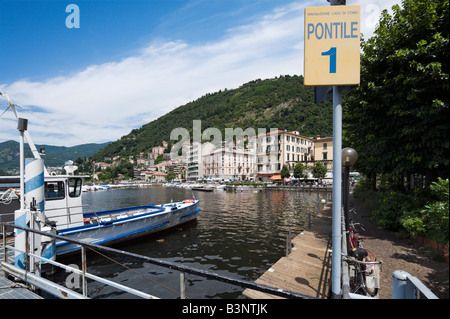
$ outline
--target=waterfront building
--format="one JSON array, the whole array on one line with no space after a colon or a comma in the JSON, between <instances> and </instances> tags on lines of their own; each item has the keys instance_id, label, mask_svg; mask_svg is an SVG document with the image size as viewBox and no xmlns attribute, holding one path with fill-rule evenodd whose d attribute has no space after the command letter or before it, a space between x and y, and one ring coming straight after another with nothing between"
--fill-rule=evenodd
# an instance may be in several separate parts
<instances>
[{"instance_id":1,"label":"waterfront building","mask_svg":"<svg viewBox=\"0 0 450 319\"><path fill-rule=\"evenodd\" d=\"M292 173L295 165L300 162L308 166L314 161L314 142L312 138L300 135L299 131L276 130L278 131L271 131L266 134L261 134L257 136L256 143L256 181L265 181L277 178L282 170L283 164L287 166Z\"/></svg>"},{"instance_id":2,"label":"waterfront building","mask_svg":"<svg viewBox=\"0 0 450 319\"><path fill-rule=\"evenodd\" d=\"M319 160L331 173L332 169L332 137L320 138L320 135L315 138L300 135L299 131L274 130L269 132L257 135L254 139L245 139L246 147L239 148L225 142L218 148L210 143L201 144L197 142L189 146L186 158L186 179L193 182L201 180L224 181L246 181L250 180L263 181L281 179L280 173L283 166L286 165L290 171L292 177L294 168L297 163L303 163L309 170Z\"/></svg>"},{"instance_id":3,"label":"waterfront building","mask_svg":"<svg viewBox=\"0 0 450 319\"><path fill-rule=\"evenodd\" d=\"M202 160L204 179L215 181L245 181L252 180L254 175L255 154L254 149L237 149L232 146L227 147L225 145L218 149L212 149L202 155Z\"/></svg>"},{"instance_id":4,"label":"waterfront building","mask_svg":"<svg viewBox=\"0 0 450 319\"><path fill-rule=\"evenodd\" d=\"M181 180L185 178L186 170L186 168L184 164L182 163L171 163L173 164L166 165L166 167L167 173L172 172L175 174L175 179Z\"/></svg>"},{"instance_id":5,"label":"waterfront building","mask_svg":"<svg viewBox=\"0 0 450 319\"><path fill-rule=\"evenodd\" d=\"M203 178L203 167L201 164L202 144L198 142L194 142L189 146L186 157L186 180L189 182L195 182Z\"/></svg>"},{"instance_id":6,"label":"waterfront building","mask_svg":"<svg viewBox=\"0 0 450 319\"><path fill-rule=\"evenodd\" d=\"M314 139L314 153L315 161L321 162L327 169L327 178L332 178L333 148L333 137L322 137L318 134Z\"/></svg>"},{"instance_id":7,"label":"waterfront building","mask_svg":"<svg viewBox=\"0 0 450 319\"><path fill-rule=\"evenodd\" d=\"M146 182L161 183L166 181L165 178L167 174L162 172L156 171L147 170L145 171L141 171L140 174L140 178L141 180L145 180Z\"/></svg>"}]
</instances>

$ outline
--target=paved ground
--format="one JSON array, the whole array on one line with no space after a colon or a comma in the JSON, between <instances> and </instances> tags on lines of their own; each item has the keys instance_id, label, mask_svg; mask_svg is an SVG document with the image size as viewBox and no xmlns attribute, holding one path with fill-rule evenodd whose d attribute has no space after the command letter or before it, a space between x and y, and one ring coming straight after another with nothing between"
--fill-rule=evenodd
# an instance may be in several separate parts
<instances>
[{"instance_id":1,"label":"paved ground","mask_svg":"<svg viewBox=\"0 0 450 319\"><path fill-rule=\"evenodd\" d=\"M449 266L446 262L438 260L434 260L426 255L420 244L411 239L405 238L401 238L397 233L385 230L377 226L375 222L370 219L370 213L365 207L362 201L351 197L350 204L357 210L357 215L352 215L352 219L365 225L365 231L363 234L368 237L364 243L364 247L372 251L377 257L383 261L380 295L381 299L392 299L392 273L396 270L403 270L416 277L420 280L440 299L449 299Z\"/></svg>"}]
</instances>

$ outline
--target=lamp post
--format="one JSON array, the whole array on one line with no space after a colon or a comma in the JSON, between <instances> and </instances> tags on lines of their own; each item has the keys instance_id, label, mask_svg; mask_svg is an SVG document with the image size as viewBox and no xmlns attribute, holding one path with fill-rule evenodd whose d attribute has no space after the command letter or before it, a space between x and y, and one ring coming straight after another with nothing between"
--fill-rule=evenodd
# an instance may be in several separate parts
<instances>
[{"instance_id":1,"label":"lamp post","mask_svg":"<svg viewBox=\"0 0 450 319\"><path fill-rule=\"evenodd\" d=\"M344 167L343 190L343 201L345 221L346 225L345 225L348 231L349 206L348 208L349 198L349 177L350 167L354 165L358 159L358 155L355 149L349 148L344 148L342 151L342 163Z\"/></svg>"}]
</instances>

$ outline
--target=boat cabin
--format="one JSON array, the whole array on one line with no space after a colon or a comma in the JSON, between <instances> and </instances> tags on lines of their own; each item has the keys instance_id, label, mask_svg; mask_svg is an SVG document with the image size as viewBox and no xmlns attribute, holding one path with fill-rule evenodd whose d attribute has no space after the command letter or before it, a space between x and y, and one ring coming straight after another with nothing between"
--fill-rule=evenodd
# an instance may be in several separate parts
<instances>
[{"instance_id":1,"label":"boat cabin","mask_svg":"<svg viewBox=\"0 0 450 319\"><path fill-rule=\"evenodd\" d=\"M49 176L45 176L44 181L45 214L48 219L56 222L57 229L79 226L83 225L82 188L83 180L83 176L65 175L61 175L55 176L51 175Z\"/></svg>"}]
</instances>

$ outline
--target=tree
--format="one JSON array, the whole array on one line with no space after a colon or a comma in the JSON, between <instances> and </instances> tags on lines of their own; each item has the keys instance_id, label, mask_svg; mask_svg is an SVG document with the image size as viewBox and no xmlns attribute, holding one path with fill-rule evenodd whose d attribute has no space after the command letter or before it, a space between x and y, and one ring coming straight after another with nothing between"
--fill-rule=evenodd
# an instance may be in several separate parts
<instances>
[{"instance_id":1,"label":"tree","mask_svg":"<svg viewBox=\"0 0 450 319\"><path fill-rule=\"evenodd\" d=\"M290 172L287 166L285 165L283 165L282 169L280 174L283 179L285 178L289 178L290 176Z\"/></svg>"},{"instance_id":2,"label":"tree","mask_svg":"<svg viewBox=\"0 0 450 319\"><path fill-rule=\"evenodd\" d=\"M128 174L127 174L129 178L134 178L134 169L133 168L129 168L128 170Z\"/></svg>"},{"instance_id":3,"label":"tree","mask_svg":"<svg viewBox=\"0 0 450 319\"><path fill-rule=\"evenodd\" d=\"M366 41L362 40L361 71L361 85L348 94L344 104L344 143L356 149L359 156L356 169L368 176L383 175L392 185L403 186L404 178L414 174L426 175L428 185L439 176L448 178L449 158L449 78L448 73L449 49L449 2L445 0L403 0L401 9L398 5L393 7L393 17L384 10L373 37Z\"/></svg>"},{"instance_id":4,"label":"tree","mask_svg":"<svg viewBox=\"0 0 450 319\"><path fill-rule=\"evenodd\" d=\"M305 172L304 174L305 166L300 162L298 162L294 167L294 177L297 178L301 178L305 177Z\"/></svg>"},{"instance_id":5,"label":"tree","mask_svg":"<svg viewBox=\"0 0 450 319\"><path fill-rule=\"evenodd\" d=\"M314 178L323 178L325 177L327 172L327 168L320 162L316 162L313 167L311 171L312 174Z\"/></svg>"},{"instance_id":6,"label":"tree","mask_svg":"<svg viewBox=\"0 0 450 319\"><path fill-rule=\"evenodd\" d=\"M98 174L99 181L100 180L104 182L109 182L111 179L111 173L107 171L103 171Z\"/></svg>"},{"instance_id":7,"label":"tree","mask_svg":"<svg viewBox=\"0 0 450 319\"><path fill-rule=\"evenodd\" d=\"M166 180L169 181L173 180L176 176L174 172L168 172L165 177Z\"/></svg>"},{"instance_id":8,"label":"tree","mask_svg":"<svg viewBox=\"0 0 450 319\"><path fill-rule=\"evenodd\" d=\"M162 154L159 154L155 160L154 163L155 165L160 163L164 161L164 159Z\"/></svg>"}]
</instances>

